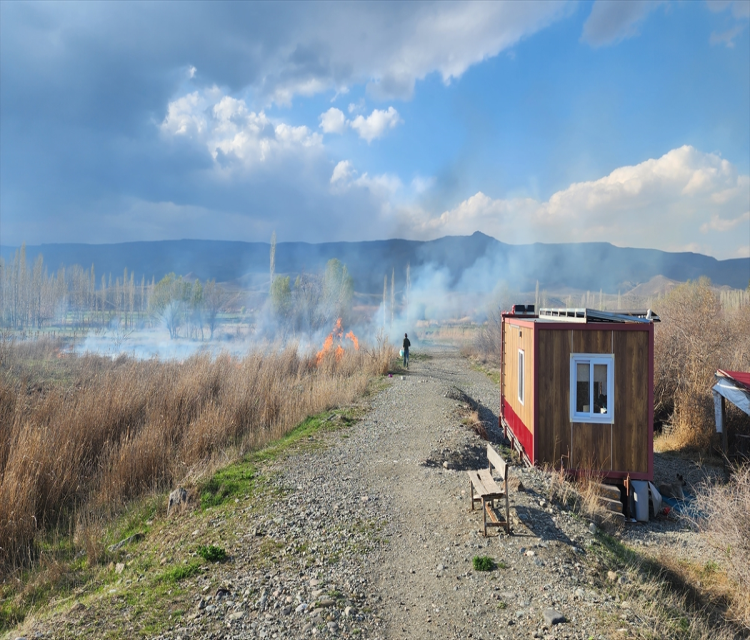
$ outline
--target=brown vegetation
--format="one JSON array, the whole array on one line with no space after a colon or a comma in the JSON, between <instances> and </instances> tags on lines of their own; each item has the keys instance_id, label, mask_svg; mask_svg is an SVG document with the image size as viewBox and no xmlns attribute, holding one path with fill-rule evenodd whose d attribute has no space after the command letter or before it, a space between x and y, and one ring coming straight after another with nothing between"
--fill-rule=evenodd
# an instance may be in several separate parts
<instances>
[{"instance_id":1,"label":"brown vegetation","mask_svg":"<svg viewBox=\"0 0 750 640\"><path fill-rule=\"evenodd\" d=\"M155 489L166 488L279 438L310 415L353 400L364 391L370 377L388 368L394 350L383 340L374 350L347 351L343 358L330 354L317 367L314 355L301 356L295 345L252 352L243 358L195 356L183 362L138 361L123 356L115 360L94 356L57 358L57 345L47 342L0 345L0 541L0 573L36 558L39 540L53 530L67 530L106 513L116 513L130 499ZM97 556L96 540L81 540L91 556Z\"/></svg>"},{"instance_id":2,"label":"brown vegetation","mask_svg":"<svg viewBox=\"0 0 750 640\"><path fill-rule=\"evenodd\" d=\"M705 535L710 543L718 551L717 558L723 565L728 578L736 586L727 589L733 601L733 614L750 630L750 466L746 465L735 470L727 485L716 485L705 487L696 497L696 525Z\"/></svg>"},{"instance_id":3,"label":"brown vegetation","mask_svg":"<svg viewBox=\"0 0 750 640\"><path fill-rule=\"evenodd\" d=\"M750 370L750 305L721 305L720 296L712 289L707 278L677 286L659 302L657 310L663 322L656 326L655 341L655 415L669 425L667 437L660 442L662 448L679 449L684 448L709 449L715 429L712 390L716 369ZM727 420L730 437L747 422L748 417L729 405Z\"/></svg>"}]
</instances>

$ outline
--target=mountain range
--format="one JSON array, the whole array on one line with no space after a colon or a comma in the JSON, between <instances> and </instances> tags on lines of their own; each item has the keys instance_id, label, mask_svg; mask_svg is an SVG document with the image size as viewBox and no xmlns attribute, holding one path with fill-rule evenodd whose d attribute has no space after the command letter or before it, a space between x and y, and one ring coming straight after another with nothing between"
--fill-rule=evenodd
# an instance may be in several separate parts
<instances>
[{"instance_id":1,"label":"mountain range","mask_svg":"<svg viewBox=\"0 0 750 640\"><path fill-rule=\"evenodd\" d=\"M659 275L679 282L706 276L717 286L746 288L750 280L750 258L719 260L709 256L687 252L673 253L656 250L618 247L608 243L584 243L511 245L476 231L472 236L448 236L430 241L392 240L311 244L300 242L278 242L276 249L276 274L322 273L328 260L336 258L345 264L353 277L356 290L363 293L382 293L383 278L395 270L397 281L403 282L406 266L410 263L412 284L422 278L438 278L445 287L463 291L490 291L502 280L515 290L528 291L537 285L550 291L565 288L615 293L626 291ZM88 268L93 264L98 278L103 274L120 275L126 267L137 279L156 280L171 272L203 280L212 279L249 288L268 288L270 244L233 241L194 240L167 240L106 244L47 244L26 246L27 261L31 263L41 254L49 271L76 264ZM7 262L13 259L17 247L1 246L0 254Z\"/></svg>"}]
</instances>

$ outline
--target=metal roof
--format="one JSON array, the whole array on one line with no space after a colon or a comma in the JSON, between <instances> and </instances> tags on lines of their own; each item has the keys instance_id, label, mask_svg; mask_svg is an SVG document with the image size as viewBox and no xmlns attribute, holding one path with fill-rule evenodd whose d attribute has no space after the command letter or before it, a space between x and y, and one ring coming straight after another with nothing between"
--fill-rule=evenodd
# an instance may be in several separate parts
<instances>
[{"instance_id":1,"label":"metal roof","mask_svg":"<svg viewBox=\"0 0 750 640\"><path fill-rule=\"evenodd\" d=\"M650 309L644 310L631 310L603 311L586 308L544 308L539 310L538 319L543 320L584 323L599 322L628 323L645 323L660 322L659 316Z\"/></svg>"}]
</instances>

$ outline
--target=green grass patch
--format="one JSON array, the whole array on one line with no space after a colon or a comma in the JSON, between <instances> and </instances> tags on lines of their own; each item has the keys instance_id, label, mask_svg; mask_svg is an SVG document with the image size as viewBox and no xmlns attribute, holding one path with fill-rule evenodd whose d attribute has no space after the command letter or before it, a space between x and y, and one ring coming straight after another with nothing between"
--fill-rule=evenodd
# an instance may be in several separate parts
<instances>
[{"instance_id":1,"label":"green grass patch","mask_svg":"<svg viewBox=\"0 0 750 640\"><path fill-rule=\"evenodd\" d=\"M224 562L228 557L225 549L214 545L200 545L197 550L198 555L208 562Z\"/></svg>"},{"instance_id":2,"label":"green grass patch","mask_svg":"<svg viewBox=\"0 0 750 640\"><path fill-rule=\"evenodd\" d=\"M257 473L254 466L242 461L219 470L206 482L200 488L200 495L201 507L205 509L218 506L238 496L243 496L252 494Z\"/></svg>"},{"instance_id":3,"label":"green grass patch","mask_svg":"<svg viewBox=\"0 0 750 640\"><path fill-rule=\"evenodd\" d=\"M161 574L160 579L167 582L177 582L197 575L201 570L201 564L198 562L189 562L191 563L176 566L168 570Z\"/></svg>"},{"instance_id":4,"label":"green grass patch","mask_svg":"<svg viewBox=\"0 0 750 640\"><path fill-rule=\"evenodd\" d=\"M490 557L486 556L475 556L472 561L473 567L476 571L480 571L484 572L491 571L496 568L496 564L494 560Z\"/></svg>"}]
</instances>

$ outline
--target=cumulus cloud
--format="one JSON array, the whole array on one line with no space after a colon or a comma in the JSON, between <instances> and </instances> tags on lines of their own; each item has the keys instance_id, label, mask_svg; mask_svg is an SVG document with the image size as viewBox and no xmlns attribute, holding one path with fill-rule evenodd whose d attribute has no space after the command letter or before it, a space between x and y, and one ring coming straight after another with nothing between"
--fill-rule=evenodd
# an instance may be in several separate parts
<instances>
[{"instance_id":1,"label":"cumulus cloud","mask_svg":"<svg viewBox=\"0 0 750 640\"><path fill-rule=\"evenodd\" d=\"M735 230L747 230L750 206L750 176L738 174L736 167L716 154L703 153L690 146L683 146L655 159L645 161L637 165L622 167L597 180L572 184L566 189L556 192L546 201L529 198L494 199L479 192L439 216L429 217L423 212L411 218L411 229L419 237L437 237L448 234L469 234L479 230L509 242L573 242L606 241L623 246L646 246L675 251L697 242L718 257L729 257L747 245L749 233L737 234Z\"/></svg>"},{"instance_id":2,"label":"cumulus cloud","mask_svg":"<svg viewBox=\"0 0 750 640\"><path fill-rule=\"evenodd\" d=\"M326 133L335 133L340 134L346 129L347 123L344 113L340 110L332 107L320 116L320 128Z\"/></svg>"},{"instance_id":3,"label":"cumulus cloud","mask_svg":"<svg viewBox=\"0 0 750 640\"><path fill-rule=\"evenodd\" d=\"M347 160L342 160L337 163L331 176L330 183L334 184L338 183L347 184L354 172L351 162Z\"/></svg>"},{"instance_id":4,"label":"cumulus cloud","mask_svg":"<svg viewBox=\"0 0 750 640\"><path fill-rule=\"evenodd\" d=\"M640 26L648 15L663 1L661 0L596 0L589 16L584 25L582 40L594 47L598 47L613 44L637 35Z\"/></svg>"},{"instance_id":5,"label":"cumulus cloud","mask_svg":"<svg viewBox=\"0 0 750 640\"><path fill-rule=\"evenodd\" d=\"M358 116L351 121L350 126L357 131L360 137L369 143L374 139L382 136L387 129L392 129L402 122L396 109L391 106L386 110L382 110L374 109L372 113L366 118L361 115Z\"/></svg>"},{"instance_id":6,"label":"cumulus cloud","mask_svg":"<svg viewBox=\"0 0 750 640\"><path fill-rule=\"evenodd\" d=\"M733 219L726 219L720 218L718 214L713 214L710 221L702 225L700 229L702 233L706 233L712 231L726 232L739 227L750 229L750 211L749 211Z\"/></svg>"},{"instance_id":7,"label":"cumulus cloud","mask_svg":"<svg viewBox=\"0 0 750 640\"><path fill-rule=\"evenodd\" d=\"M225 95L216 86L206 90L193 92L169 102L166 116L160 126L162 133L169 137L188 137L204 145L215 161L237 160L246 165L265 161L271 156L282 152L322 146L321 134L312 132L305 126L293 126L283 122L273 122L263 111L257 112L249 110L244 100Z\"/></svg>"},{"instance_id":8,"label":"cumulus cloud","mask_svg":"<svg viewBox=\"0 0 750 640\"><path fill-rule=\"evenodd\" d=\"M359 115L352 120L346 119L342 111L335 108L331 108L320 116L320 128L327 133L342 133L348 127L354 129L360 137L369 143L374 139L381 137L388 129L392 129L402 122L397 110L391 106L386 110L374 109L370 115L366 117ZM352 109L350 104L350 114Z\"/></svg>"},{"instance_id":9,"label":"cumulus cloud","mask_svg":"<svg viewBox=\"0 0 750 640\"><path fill-rule=\"evenodd\" d=\"M349 160L337 162L331 176L330 183L338 193L353 189L364 189L380 200L381 210L391 210L393 196L403 188L401 180L393 174L382 174L371 176L366 172L360 175Z\"/></svg>"}]
</instances>

